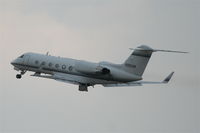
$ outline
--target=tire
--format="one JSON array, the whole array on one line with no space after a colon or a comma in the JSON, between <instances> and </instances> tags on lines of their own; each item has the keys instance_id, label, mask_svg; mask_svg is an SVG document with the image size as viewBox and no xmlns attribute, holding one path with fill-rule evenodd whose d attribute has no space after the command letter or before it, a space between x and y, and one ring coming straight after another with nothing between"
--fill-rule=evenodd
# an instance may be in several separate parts
<instances>
[{"instance_id":1,"label":"tire","mask_svg":"<svg viewBox=\"0 0 200 133\"><path fill-rule=\"evenodd\" d=\"M16 77L17 79L21 79L22 75L21 77L21 74L17 74Z\"/></svg>"}]
</instances>

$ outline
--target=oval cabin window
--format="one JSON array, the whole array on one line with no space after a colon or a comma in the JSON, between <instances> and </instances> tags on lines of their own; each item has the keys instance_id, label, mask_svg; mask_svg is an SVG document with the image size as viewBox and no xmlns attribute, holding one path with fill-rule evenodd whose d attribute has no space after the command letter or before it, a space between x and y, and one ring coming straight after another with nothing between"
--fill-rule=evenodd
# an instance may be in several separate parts
<instances>
[{"instance_id":1,"label":"oval cabin window","mask_svg":"<svg viewBox=\"0 0 200 133\"><path fill-rule=\"evenodd\" d=\"M73 69L72 65L71 67L70 65L68 69L70 70L68 71L70 71L74 70Z\"/></svg>"},{"instance_id":2,"label":"oval cabin window","mask_svg":"<svg viewBox=\"0 0 200 133\"><path fill-rule=\"evenodd\" d=\"M55 67L58 68L59 68L59 64L56 64Z\"/></svg>"},{"instance_id":3,"label":"oval cabin window","mask_svg":"<svg viewBox=\"0 0 200 133\"><path fill-rule=\"evenodd\" d=\"M52 67L53 64L51 63L49 63L49 67Z\"/></svg>"},{"instance_id":4,"label":"oval cabin window","mask_svg":"<svg viewBox=\"0 0 200 133\"><path fill-rule=\"evenodd\" d=\"M62 65L62 69L66 69L66 65Z\"/></svg>"},{"instance_id":5,"label":"oval cabin window","mask_svg":"<svg viewBox=\"0 0 200 133\"><path fill-rule=\"evenodd\" d=\"M44 61L40 64L42 65L45 65L46 63Z\"/></svg>"},{"instance_id":6,"label":"oval cabin window","mask_svg":"<svg viewBox=\"0 0 200 133\"><path fill-rule=\"evenodd\" d=\"M38 59L37 61L36 59L35 64L38 65L39 63Z\"/></svg>"}]
</instances>

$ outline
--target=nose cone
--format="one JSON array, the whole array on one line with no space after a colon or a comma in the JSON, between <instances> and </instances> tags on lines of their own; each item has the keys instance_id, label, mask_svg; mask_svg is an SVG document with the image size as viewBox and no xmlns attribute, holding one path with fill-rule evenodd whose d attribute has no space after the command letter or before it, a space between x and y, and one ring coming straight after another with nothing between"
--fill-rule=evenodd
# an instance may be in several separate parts
<instances>
[{"instance_id":1,"label":"nose cone","mask_svg":"<svg viewBox=\"0 0 200 133\"><path fill-rule=\"evenodd\" d=\"M15 60L14 60L10 63L14 66L17 62L16 58Z\"/></svg>"},{"instance_id":2,"label":"nose cone","mask_svg":"<svg viewBox=\"0 0 200 133\"><path fill-rule=\"evenodd\" d=\"M14 66L16 66L23 63L23 59L18 58L14 60L10 63Z\"/></svg>"}]
</instances>

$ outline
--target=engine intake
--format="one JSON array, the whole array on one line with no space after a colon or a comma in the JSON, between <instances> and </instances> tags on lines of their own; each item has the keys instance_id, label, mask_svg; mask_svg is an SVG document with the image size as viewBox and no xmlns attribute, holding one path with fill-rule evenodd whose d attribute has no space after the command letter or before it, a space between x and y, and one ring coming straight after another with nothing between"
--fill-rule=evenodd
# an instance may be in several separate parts
<instances>
[{"instance_id":1,"label":"engine intake","mask_svg":"<svg viewBox=\"0 0 200 133\"><path fill-rule=\"evenodd\" d=\"M102 71L102 74L109 74L110 72L110 70L106 68L104 68L100 71Z\"/></svg>"}]
</instances>

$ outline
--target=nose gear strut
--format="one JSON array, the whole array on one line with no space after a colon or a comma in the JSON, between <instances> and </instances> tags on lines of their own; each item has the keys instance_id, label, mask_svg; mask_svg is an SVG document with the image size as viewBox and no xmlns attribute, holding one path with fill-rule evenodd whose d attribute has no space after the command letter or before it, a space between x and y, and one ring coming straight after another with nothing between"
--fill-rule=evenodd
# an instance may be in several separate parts
<instances>
[{"instance_id":1,"label":"nose gear strut","mask_svg":"<svg viewBox=\"0 0 200 133\"><path fill-rule=\"evenodd\" d=\"M17 74L16 77L17 79L21 79L22 78L22 74L23 75L27 72L24 70L19 73L21 74Z\"/></svg>"}]
</instances>

